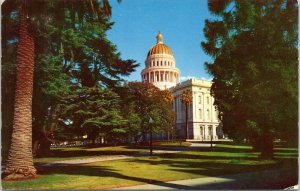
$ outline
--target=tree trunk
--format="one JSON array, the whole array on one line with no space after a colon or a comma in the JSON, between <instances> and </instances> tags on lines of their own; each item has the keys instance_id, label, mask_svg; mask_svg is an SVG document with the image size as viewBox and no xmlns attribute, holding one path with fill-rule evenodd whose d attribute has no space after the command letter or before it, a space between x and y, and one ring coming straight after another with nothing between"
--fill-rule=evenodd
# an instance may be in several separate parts
<instances>
[{"instance_id":1,"label":"tree trunk","mask_svg":"<svg viewBox=\"0 0 300 191\"><path fill-rule=\"evenodd\" d=\"M264 133L262 138L261 139L260 145L261 153L261 158L264 159L274 159L274 149L273 138L271 134L272 133L267 132L265 133Z\"/></svg>"},{"instance_id":2,"label":"tree trunk","mask_svg":"<svg viewBox=\"0 0 300 191\"><path fill-rule=\"evenodd\" d=\"M170 138L170 131L168 130L166 131L167 135L167 139L169 142Z\"/></svg>"},{"instance_id":3,"label":"tree trunk","mask_svg":"<svg viewBox=\"0 0 300 191\"><path fill-rule=\"evenodd\" d=\"M16 63L16 81L15 98L14 113L13 126L12 139L7 162L6 167L4 173L5 180L16 180L32 178L36 177L36 170L33 164L32 145L32 105L33 83L34 59L34 41L33 37L29 34L28 29L28 25L24 11L23 9L20 13L20 15L19 46L18 44Z\"/></svg>"},{"instance_id":4,"label":"tree trunk","mask_svg":"<svg viewBox=\"0 0 300 191\"><path fill-rule=\"evenodd\" d=\"M36 157L38 154L39 147L40 145L40 141L39 140L35 140L33 146L33 150L32 148L33 152L32 150L33 154L33 157Z\"/></svg>"},{"instance_id":5,"label":"tree trunk","mask_svg":"<svg viewBox=\"0 0 300 191\"><path fill-rule=\"evenodd\" d=\"M185 128L186 140L189 139L188 125L188 106L186 103L185 107L186 105L186 121Z\"/></svg>"}]
</instances>

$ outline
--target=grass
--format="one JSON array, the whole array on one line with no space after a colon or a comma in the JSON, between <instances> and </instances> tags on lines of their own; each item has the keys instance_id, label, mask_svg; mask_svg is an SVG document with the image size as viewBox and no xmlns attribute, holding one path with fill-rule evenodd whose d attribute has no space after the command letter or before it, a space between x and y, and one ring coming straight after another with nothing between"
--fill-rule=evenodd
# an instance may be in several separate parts
<instances>
[{"instance_id":1,"label":"grass","mask_svg":"<svg viewBox=\"0 0 300 191\"><path fill-rule=\"evenodd\" d=\"M111 161L98 162L73 166L55 167L47 167L39 168L39 176L37 179L17 182L3 181L2 184L4 189L47 189L105 189L149 183L212 176L218 176L243 172L256 171L268 169L281 168L297 168L298 150L294 148L277 148L275 155L277 160L258 160L258 153L252 151L249 146L242 146L221 144L213 148L202 149L199 151L188 151L149 157L139 157L127 159ZM57 153L71 154L75 151L81 153L84 149L93 152L98 152L103 154L112 153L136 152L146 150L145 148L120 146L116 147L94 148L79 148L57 149ZM291 176L297 176L296 170ZM92 157L90 155L82 157ZM47 157L43 159L47 162Z\"/></svg>"},{"instance_id":2,"label":"grass","mask_svg":"<svg viewBox=\"0 0 300 191\"><path fill-rule=\"evenodd\" d=\"M52 156L48 157L36 158L35 157L34 162L51 162L65 160L79 159L86 158L90 158L97 157L105 155L124 155L135 154L143 152L149 152L149 147L144 145L145 146L140 146L128 145L126 146L122 146L88 147L70 147L52 148ZM182 147L182 148L186 147L190 145L190 143L186 142L171 142L162 141L158 142L155 142L154 146L154 150L157 149L163 150L164 149L171 149L174 147Z\"/></svg>"},{"instance_id":3,"label":"grass","mask_svg":"<svg viewBox=\"0 0 300 191\"><path fill-rule=\"evenodd\" d=\"M56 148L52 148L51 151L52 152L50 157L35 158L33 162L50 162L66 160L89 158L97 157L105 155L124 155L135 154L141 152L145 152L149 150L147 147L125 146L109 146L107 147L68 147Z\"/></svg>"}]
</instances>

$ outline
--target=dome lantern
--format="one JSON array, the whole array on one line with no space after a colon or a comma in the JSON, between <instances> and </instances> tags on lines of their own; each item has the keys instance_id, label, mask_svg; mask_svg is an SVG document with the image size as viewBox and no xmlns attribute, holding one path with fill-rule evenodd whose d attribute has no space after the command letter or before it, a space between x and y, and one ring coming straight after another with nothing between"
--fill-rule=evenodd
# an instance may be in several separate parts
<instances>
[{"instance_id":1,"label":"dome lantern","mask_svg":"<svg viewBox=\"0 0 300 191\"><path fill-rule=\"evenodd\" d=\"M156 44L163 43L163 37L161 33L160 34L160 30L157 36L156 35L157 42L158 43Z\"/></svg>"}]
</instances>

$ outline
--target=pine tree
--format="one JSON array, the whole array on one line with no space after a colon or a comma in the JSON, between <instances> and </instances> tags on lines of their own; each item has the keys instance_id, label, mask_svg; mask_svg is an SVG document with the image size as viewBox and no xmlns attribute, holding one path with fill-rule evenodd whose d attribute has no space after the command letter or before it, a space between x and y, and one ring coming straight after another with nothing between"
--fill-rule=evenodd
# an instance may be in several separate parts
<instances>
[{"instance_id":1,"label":"pine tree","mask_svg":"<svg viewBox=\"0 0 300 191\"><path fill-rule=\"evenodd\" d=\"M284 138L288 141L297 139L296 135L297 130L296 115L298 112L296 107L297 103L297 78L297 15L298 7L296 1L291 0L269 1L262 1L264 2L239 0L233 1L223 1L213 0L209 2L209 7L212 13L216 15L218 19L210 21L206 19L206 25L204 31L207 42L202 42L202 46L206 53L212 56L214 63L206 63L207 70L214 76L212 88L212 93L215 98L215 103L218 108L225 132L235 139L249 139L255 148L261 151L261 156L265 158L273 158L273 142L274 138Z\"/></svg>"}]
</instances>

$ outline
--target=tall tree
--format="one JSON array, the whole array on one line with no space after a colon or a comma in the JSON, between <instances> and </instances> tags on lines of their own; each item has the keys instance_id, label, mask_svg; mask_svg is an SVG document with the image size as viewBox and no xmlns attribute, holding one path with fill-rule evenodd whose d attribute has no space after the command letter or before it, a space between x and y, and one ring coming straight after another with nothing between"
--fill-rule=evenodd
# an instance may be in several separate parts
<instances>
[{"instance_id":1,"label":"tall tree","mask_svg":"<svg viewBox=\"0 0 300 191\"><path fill-rule=\"evenodd\" d=\"M36 170L33 165L32 148L32 105L33 83L34 59L34 40L32 34L29 32L27 19L26 17L27 11L24 2L20 9L20 21L19 38L19 42L17 50L16 65L16 82L14 106L13 128L11 145L6 166L4 173L6 175L5 180L15 180L20 179L31 178L36 176Z\"/></svg>"},{"instance_id":2,"label":"tall tree","mask_svg":"<svg viewBox=\"0 0 300 191\"><path fill-rule=\"evenodd\" d=\"M150 116L154 121L152 125L154 133L162 132L166 127L171 127L174 123L174 116L171 107L170 107L168 99L170 99L169 94L159 89L152 84L148 83L136 82L130 82L128 85L127 90L123 93L127 96L124 96L126 104L130 106L130 113L131 111L130 118L134 119L134 123L136 123L135 128L139 125L139 129L137 129L133 132L131 132L131 136L137 139L141 136L145 138L147 133L149 133L149 122ZM133 113L137 114L132 116ZM131 123L131 121L128 122Z\"/></svg>"},{"instance_id":3,"label":"tall tree","mask_svg":"<svg viewBox=\"0 0 300 191\"><path fill-rule=\"evenodd\" d=\"M188 122L189 117L188 112L189 114L188 110L191 105L193 99L192 95L192 91L190 90L184 90L181 95L182 104L183 102L185 106L185 139L189 139Z\"/></svg>"},{"instance_id":4,"label":"tall tree","mask_svg":"<svg viewBox=\"0 0 300 191\"><path fill-rule=\"evenodd\" d=\"M261 151L261 156L265 158L273 158L273 141L275 137L284 139L287 141L297 140L297 121L297 116L298 93L297 84L298 80L297 69L297 38L298 34L297 25L298 20L297 17L298 7L297 2L292 0L262 1L228 0L229 1L211 0L208 4L210 11L218 18L214 20L206 20L206 25L204 31L207 42L202 42L202 46L206 53L212 56L214 63L206 63L207 70L214 76L211 92L215 98L215 103L220 113L219 117L223 124L224 130L230 136L235 139L249 139L255 148Z\"/></svg>"},{"instance_id":5,"label":"tall tree","mask_svg":"<svg viewBox=\"0 0 300 191\"><path fill-rule=\"evenodd\" d=\"M173 110L173 105L172 105L174 100L174 96L173 96L171 91L167 89L161 91L161 96L163 100L164 98L164 104L165 102L166 106L162 106L166 109L167 114L168 113L170 112L170 114L165 115L169 117L165 118L164 118L167 122L167 123L164 127L164 129L167 135L167 139L170 140L170 132L173 136L174 131L173 133L174 128L173 125L174 125L176 121L175 117L176 115L174 111Z\"/></svg>"},{"instance_id":6,"label":"tall tree","mask_svg":"<svg viewBox=\"0 0 300 191\"><path fill-rule=\"evenodd\" d=\"M91 84L101 84L112 87L118 86L122 80L122 75L128 75L133 71L136 66L132 60L122 60L115 46L106 37L105 32L113 26L109 21L108 17L111 13L109 4L107 0L99 1L94 0L86 1L44 1L32 0L20 1L6 0L2 7L3 24L4 26L2 32L3 36L2 45L9 47L6 52L14 54L15 48L15 44L19 43L18 48L17 64L16 76L17 80L16 84L15 107L20 107L18 99L28 94L21 93L19 81L24 85L26 81L21 81L20 77L31 77L31 70L23 71L20 76L18 62L23 64L29 61L35 64L33 98L33 115L30 120L25 122L31 125L21 128L16 127L18 114L14 116L14 123L13 134L10 152L5 172L6 179L18 179L34 177L35 173L31 160L26 159L31 152L31 135L25 134L28 140L24 142L18 140L14 134L22 132L25 129L31 129L32 121L35 134L34 138L40 139L41 135L47 138L43 140L48 140L52 130L58 123L57 105L64 96L69 93L70 85L74 85L78 88L84 86L94 86ZM31 115L31 104L28 102L23 102L27 107L28 112L23 117L27 116L27 121ZM12 74L3 77L14 76L14 67L4 67ZM20 4L26 8L26 14L20 14ZM9 61L9 56L6 55L4 61L6 61L5 66L13 62ZM31 97L32 95L32 86L30 86L31 81L24 91L31 89ZM27 151L28 156L16 152L21 151ZM15 95L11 91L5 95ZM10 122L5 122L6 126L10 126ZM14 31L20 28L19 34ZM17 147L16 142L22 146L23 147ZM19 20L21 24L19 26L16 24ZM35 44L35 51L31 46ZM1 89L11 90L7 87ZM84 78L79 75L84 73ZM47 141L47 147L51 146ZM88 72L83 73L86 68ZM2 105L2 109L7 107ZM9 116L5 119L10 120Z\"/></svg>"}]
</instances>

